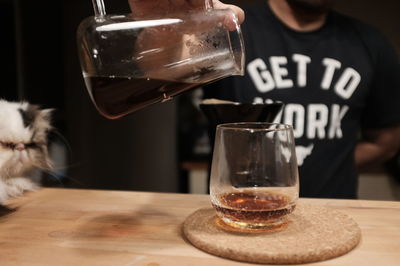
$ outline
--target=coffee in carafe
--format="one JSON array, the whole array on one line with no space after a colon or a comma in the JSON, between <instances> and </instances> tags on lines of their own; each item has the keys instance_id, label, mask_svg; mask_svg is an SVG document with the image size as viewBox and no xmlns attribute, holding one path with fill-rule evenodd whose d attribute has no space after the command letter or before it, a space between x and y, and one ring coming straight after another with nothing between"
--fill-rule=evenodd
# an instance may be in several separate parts
<instances>
[{"instance_id":1,"label":"coffee in carafe","mask_svg":"<svg viewBox=\"0 0 400 266\"><path fill-rule=\"evenodd\" d=\"M84 79L90 95L98 110L101 114L110 119L118 118L141 109L149 105L169 100L174 96L201 84L193 83L184 83L172 82L164 80L159 80L147 78L125 78L103 77L89 77Z\"/></svg>"}]
</instances>

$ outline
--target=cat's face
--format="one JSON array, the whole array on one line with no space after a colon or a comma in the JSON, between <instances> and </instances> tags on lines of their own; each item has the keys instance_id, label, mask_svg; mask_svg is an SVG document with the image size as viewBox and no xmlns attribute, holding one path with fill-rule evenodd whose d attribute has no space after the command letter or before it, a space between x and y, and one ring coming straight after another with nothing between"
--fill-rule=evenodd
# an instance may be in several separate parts
<instances>
[{"instance_id":1,"label":"cat's face","mask_svg":"<svg viewBox=\"0 0 400 266\"><path fill-rule=\"evenodd\" d=\"M29 104L25 102L19 103L0 100L0 178L9 178L22 175L27 171L35 167L45 169L50 168L50 161L48 157L47 142L47 134L51 127L49 119L51 110L40 110L37 106Z\"/></svg>"}]
</instances>

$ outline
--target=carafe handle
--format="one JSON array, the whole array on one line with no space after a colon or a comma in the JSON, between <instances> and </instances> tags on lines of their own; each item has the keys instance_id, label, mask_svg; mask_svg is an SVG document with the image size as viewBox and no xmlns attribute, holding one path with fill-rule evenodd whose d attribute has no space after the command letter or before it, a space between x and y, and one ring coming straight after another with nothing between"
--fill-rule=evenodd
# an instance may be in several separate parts
<instances>
[{"instance_id":1,"label":"carafe handle","mask_svg":"<svg viewBox=\"0 0 400 266\"><path fill-rule=\"evenodd\" d=\"M208 11L208 9L213 9L213 0L205 0L205 7Z\"/></svg>"},{"instance_id":2,"label":"carafe handle","mask_svg":"<svg viewBox=\"0 0 400 266\"><path fill-rule=\"evenodd\" d=\"M96 18L100 18L106 15L104 1L102 0L92 0L92 4L94 9L95 16Z\"/></svg>"}]
</instances>

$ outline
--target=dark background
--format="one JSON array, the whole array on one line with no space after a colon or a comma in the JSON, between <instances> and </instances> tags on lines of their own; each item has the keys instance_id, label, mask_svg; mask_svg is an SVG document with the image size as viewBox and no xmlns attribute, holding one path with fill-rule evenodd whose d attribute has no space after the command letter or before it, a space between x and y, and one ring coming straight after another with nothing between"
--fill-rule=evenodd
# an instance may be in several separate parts
<instances>
[{"instance_id":1,"label":"dark background","mask_svg":"<svg viewBox=\"0 0 400 266\"><path fill-rule=\"evenodd\" d=\"M1 27L0 50L1 62L0 97L9 100L24 100L47 107L56 108L54 123L65 139L64 144L67 157L64 186L88 188L178 192L187 192L187 182L185 173L181 168L181 162L205 159L200 155L192 151L194 143L204 129L204 119L193 104L193 93L187 93L170 102L155 105L119 120L107 120L99 115L90 101L83 82L79 65L76 47L76 30L81 20L93 14L91 1L73 0L54 1L0 0L0 23ZM400 54L399 16L400 2L395 0L377 1L367 1L357 0L349 1L339 0L335 9L374 25L384 32ZM129 13L129 8L126 0L105 1L107 13Z\"/></svg>"}]
</instances>

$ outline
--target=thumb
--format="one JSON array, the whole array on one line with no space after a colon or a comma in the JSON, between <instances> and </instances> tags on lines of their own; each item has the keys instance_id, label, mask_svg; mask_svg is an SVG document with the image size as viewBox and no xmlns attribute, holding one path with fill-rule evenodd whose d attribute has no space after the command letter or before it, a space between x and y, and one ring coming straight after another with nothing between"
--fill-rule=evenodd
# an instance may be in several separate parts
<instances>
[{"instance_id":1,"label":"thumb","mask_svg":"<svg viewBox=\"0 0 400 266\"><path fill-rule=\"evenodd\" d=\"M243 23L244 19L245 19L245 15L243 10L239 7L234 5L225 4L217 0L214 0L213 3L214 8L217 9L231 9L235 13L238 18L238 20L239 24Z\"/></svg>"}]
</instances>

